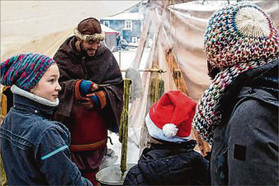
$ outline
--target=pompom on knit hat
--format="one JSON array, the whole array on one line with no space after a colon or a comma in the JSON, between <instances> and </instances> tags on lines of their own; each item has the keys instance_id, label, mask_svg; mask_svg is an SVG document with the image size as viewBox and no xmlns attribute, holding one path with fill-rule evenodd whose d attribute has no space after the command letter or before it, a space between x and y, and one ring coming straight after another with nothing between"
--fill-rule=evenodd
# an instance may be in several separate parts
<instances>
[{"instance_id":1,"label":"pompom on knit hat","mask_svg":"<svg viewBox=\"0 0 279 186\"><path fill-rule=\"evenodd\" d=\"M192 125L192 120L195 112L196 102L190 98L180 91L170 91L164 94L163 94L161 98L151 106L150 110L146 117L146 125L149 133L153 138L169 142L174 142L178 143L187 141L190 137Z\"/></svg>"},{"instance_id":2,"label":"pompom on knit hat","mask_svg":"<svg viewBox=\"0 0 279 186\"><path fill-rule=\"evenodd\" d=\"M53 59L44 55L38 54L34 54L30 53L28 54L21 54L10 58L0 64L0 83L6 86L16 85L18 87L22 89L30 92L31 89L35 87L35 86L39 81L43 75L51 65L54 61Z\"/></svg>"},{"instance_id":3,"label":"pompom on knit hat","mask_svg":"<svg viewBox=\"0 0 279 186\"><path fill-rule=\"evenodd\" d=\"M204 43L208 62L208 65L212 68L222 69L223 68L232 66L241 63L245 63L251 61L257 61L261 60L265 61L271 58L273 58L279 55L279 37L278 32L265 12L261 10L258 6L248 2L241 2L223 8L214 13L212 17L210 18L205 35Z\"/></svg>"},{"instance_id":4,"label":"pompom on knit hat","mask_svg":"<svg viewBox=\"0 0 279 186\"><path fill-rule=\"evenodd\" d=\"M202 96L197 106L196 112L192 123L195 128L201 137L208 142L213 143L214 128L222 123L226 105L221 101L231 89L231 88L239 85L238 78L241 75L249 71L256 70L260 72L260 67L264 66L271 63L279 57L279 38L278 31L266 14L257 6L249 2L241 2L227 6L215 12L209 20L205 35L205 51L206 51L209 75L214 77L212 82ZM215 71L216 74L210 73Z\"/></svg>"}]
</instances>

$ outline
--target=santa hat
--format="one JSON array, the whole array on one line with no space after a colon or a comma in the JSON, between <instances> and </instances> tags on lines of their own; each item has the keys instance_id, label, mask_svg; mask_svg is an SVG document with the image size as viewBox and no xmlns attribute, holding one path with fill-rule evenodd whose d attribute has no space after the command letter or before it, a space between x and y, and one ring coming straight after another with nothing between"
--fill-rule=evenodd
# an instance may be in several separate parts
<instances>
[{"instance_id":1,"label":"santa hat","mask_svg":"<svg viewBox=\"0 0 279 186\"><path fill-rule=\"evenodd\" d=\"M165 141L172 142L183 142L187 141L190 137L191 130L192 124L192 120L195 113L196 102L190 98L180 91L169 91L162 96L157 102L152 105L149 112L146 117L146 125L149 133L153 138Z\"/></svg>"}]
</instances>

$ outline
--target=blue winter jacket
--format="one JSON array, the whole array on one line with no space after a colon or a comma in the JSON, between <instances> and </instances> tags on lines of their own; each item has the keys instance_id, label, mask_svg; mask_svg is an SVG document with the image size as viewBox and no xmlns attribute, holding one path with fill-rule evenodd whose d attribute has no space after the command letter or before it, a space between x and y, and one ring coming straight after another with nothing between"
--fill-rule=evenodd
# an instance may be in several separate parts
<instances>
[{"instance_id":1,"label":"blue winter jacket","mask_svg":"<svg viewBox=\"0 0 279 186\"><path fill-rule=\"evenodd\" d=\"M1 127L0 133L1 141L1 152L5 169L7 176L9 185L93 185L88 180L82 177L80 172L75 164L71 161L69 148L70 142L70 138L68 129L65 126L58 122L48 120L53 111L53 107L46 106L24 97L16 94L14 94L14 107L10 110Z\"/></svg>"}]
</instances>

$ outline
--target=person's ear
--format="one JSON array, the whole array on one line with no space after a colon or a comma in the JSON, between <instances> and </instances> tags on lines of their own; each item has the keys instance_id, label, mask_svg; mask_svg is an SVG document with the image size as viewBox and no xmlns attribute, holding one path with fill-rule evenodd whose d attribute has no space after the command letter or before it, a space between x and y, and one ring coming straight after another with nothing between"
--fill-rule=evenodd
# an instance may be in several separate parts
<instances>
[{"instance_id":1,"label":"person's ear","mask_svg":"<svg viewBox=\"0 0 279 186\"><path fill-rule=\"evenodd\" d=\"M30 92L31 93L36 95L36 93L37 85L31 89Z\"/></svg>"}]
</instances>

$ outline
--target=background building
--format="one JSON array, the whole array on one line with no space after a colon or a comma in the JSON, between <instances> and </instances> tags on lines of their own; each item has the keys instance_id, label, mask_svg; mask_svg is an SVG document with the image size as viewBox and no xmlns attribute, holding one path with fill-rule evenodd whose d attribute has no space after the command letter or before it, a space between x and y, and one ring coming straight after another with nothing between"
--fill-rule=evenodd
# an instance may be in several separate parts
<instances>
[{"instance_id":1,"label":"background building","mask_svg":"<svg viewBox=\"0 0 279 186\"><path fill-rule=\"evenodd\" d=\"M140 3L123 12L109 17L105 17L101 19L100 20L101 24L102 24L119 32L120 34L120 38L118 39L125 39L131 47L132 46L137 46L140 37L143 24L143 21L144 17L142 13L141 15Z\"/></svg>"}]
</instances>

